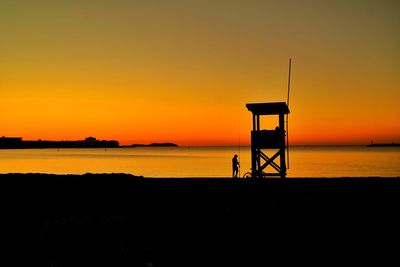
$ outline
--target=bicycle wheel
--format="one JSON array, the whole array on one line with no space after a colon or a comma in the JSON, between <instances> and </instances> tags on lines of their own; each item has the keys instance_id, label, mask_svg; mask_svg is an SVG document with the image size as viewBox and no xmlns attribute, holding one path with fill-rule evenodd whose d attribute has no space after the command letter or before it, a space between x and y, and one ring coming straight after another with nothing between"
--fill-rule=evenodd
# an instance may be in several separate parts
<instances>
[{"instance_id":1,"label":"bicycle wheel","mask_svg":"<svg viewBox=\"0 0 400 267\"><path fill-rule=\"evenodd\" d=\"M252 173L250 172L246 172L243 176L243 178L252 178Z\"/></svg>"}]
</instances>

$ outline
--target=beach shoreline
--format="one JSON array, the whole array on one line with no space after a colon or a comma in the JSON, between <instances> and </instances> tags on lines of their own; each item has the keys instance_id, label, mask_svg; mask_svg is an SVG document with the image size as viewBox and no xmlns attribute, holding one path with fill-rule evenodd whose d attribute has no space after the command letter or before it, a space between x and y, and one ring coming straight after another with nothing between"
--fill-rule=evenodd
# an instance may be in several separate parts
<instances>
[{"instance_id":1,"label":"beach shoreline","mask_svg":"<svg viewBox=\"0 0 400 267\"><path fill-rule=\"evenodd\" d=\"M10 224L7 232L10 236L10 254L28 255L22 259L37 263L43 266L90 266L102 264L117 266L227 266L301 265L354 264L372 263L383 265L400 261L397 256L399 234L400 178L330 178L288 179L283 182L277 179L252 180L224 178L146 178L125 174L54 175L46 174L0 174L4 220Z\"/></svg>"}]
</instances>

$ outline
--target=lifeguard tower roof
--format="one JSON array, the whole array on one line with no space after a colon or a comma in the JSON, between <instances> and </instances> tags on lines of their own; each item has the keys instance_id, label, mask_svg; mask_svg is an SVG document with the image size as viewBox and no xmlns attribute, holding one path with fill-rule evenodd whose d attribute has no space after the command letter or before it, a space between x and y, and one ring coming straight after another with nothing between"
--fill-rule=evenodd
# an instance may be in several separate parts
<instances>
[{"instance_id":1,"label":"lifeguard tower roof","mask_svg":"<svg viewBox=\"0 0 400 267\"><path fill-rule=\"evenodd\" d=\"M269 103L255 103L245 104L249 111L250 111L255 115L267 115L284 114L288 114L289 112L288 106L287 106L285 102L273 102Z\"/></svg>"}]
</instances>

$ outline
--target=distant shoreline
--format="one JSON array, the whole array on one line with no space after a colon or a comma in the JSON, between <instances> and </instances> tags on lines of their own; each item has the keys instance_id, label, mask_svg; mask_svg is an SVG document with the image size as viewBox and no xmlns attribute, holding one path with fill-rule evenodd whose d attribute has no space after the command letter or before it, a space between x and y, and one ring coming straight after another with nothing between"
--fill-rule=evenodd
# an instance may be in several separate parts
<instances>
[{"instance_id":1,"label":"distant shoreline","mask_svg":"<svg viewBox=\"0 0 400 267\"><path fill-rule=\"evenodd\" d=\"M390 143L392 144L371 144L365 146L369 147L400 147L400 144Z\"/></svg>"},{"instance_id":2,"label":"distant shoreline","mask_svg":"<svg viewBox=\"0 0 400 267\"><path fill-rule=\"evenodd\" d=\"M164 147L169 148L167 147L184 148L233 148L238 149L238 147L243 148L251 148L251 145L242 145L240 146L230 145L179 145L175 144L171 145L163 145L141 144L135 144L131 145L109 146L65 146L31 147L28 146L24 147L10 147L0 146L0 150L28 149L66 149L64 148L73 149L82 149L93 148L98 149L117 148L115 149L122 148L151 148ZM377 148L382 147L391 148L396 148L400 147L400 144L376 144L372 145L358 144L356 145L291 145L290 148L306 148L315 149L323 147L339 148L342 147L362 147L366 148L368 147Z\"/></svg>"},{"instance_id":3,"label":"distant shoreline","mask_svg":"<svg viewBox=\"0 0 400 267\"><path fill-rule=\"evenodd\" d=\"M153 143L149 144L135 144L129 145L119 146L119 148L127 148L144 147L178 147L178 145L174 143Z\"/></svg>"},{"instance_id":4,"label":"distant shoreline","mask_svg":"<svg viewBox=\"0 0 400 267\"><path fill-rule=\"evenodd\" d=\"M69 141L61 140L63 141L37 140L24 140L20 137L4 137L0 137L0 149L49 149L72 148L100 148L104 149L109 148L115 148L138 147L178 147L178 145L170 142L162 143L140 144L134 144L126 146L120 146L119 142L115 140L98 140L93 137L88 137L83 140Z\"/></svg>"}]
</instances>

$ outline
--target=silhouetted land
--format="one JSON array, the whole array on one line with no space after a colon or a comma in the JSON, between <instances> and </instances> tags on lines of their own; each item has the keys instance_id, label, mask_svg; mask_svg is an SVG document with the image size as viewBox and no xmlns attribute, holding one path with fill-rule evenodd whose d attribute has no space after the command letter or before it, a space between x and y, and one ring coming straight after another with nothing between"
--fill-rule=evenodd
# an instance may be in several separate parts
<instances>
[{"instance_id":1,"label":"silhouetted land","mask_svg":"<svg viewBox=\"0 0 400 267\"><path fill-rule=\"evenodd\" d=\"M127 146L119 146L122 147L178 147L178 145L173 143L153 143L149 144L134 144Z\"/></svg>"},{"instance_id":2,"label":"silhouetted land","mask_svg":"<svg viewBox=\"0 0 400 267\"><path fill-rule=\"evenodd\" d=\"M368 265L377 266L398 266L400 260L399 247L400 179L361 178L331 179L289 179L282 183L278 180L266 179L261 181L221 179L147 179L123 174L101 175L69 175L61 176L32 174L26 175L11 174L1 175L2 221L7 224L3 228L2 241L7 243L2 252L12 258L12 263L18 266L21 261L29 262L31 266L160 266L281 266L311 265L360 266Z\"/></svg>"},{"instance_id":3,"label":"silhouetted land","mask_svg":"<svg viewBox=\"0 0 400 267\"><path fill-rule=\"evenodd\" d=\"M129 147L178 147L178 145L173 143L162 143L140 144L134 144L127 146L120 146L118 141L114 140L98 140L93 137L88 137L84 140L70 141L65 141L33 140L24 140L19 137L4 137L0 137L0 149L18 149L41 148L106 148Z\"/></svg>"},{"instance_id":4,"label":"silhouetted land","mask_svg":"<svg viewBox=\"0 0 400 267\"><path fill-rule=\"evenodd\" d=\"M23 149L46 148L108 148L119 147L119 142L115 140L98 140L93 137L88 137L84 140L68 141L60 141L38 140L37 141L31 140L22 140L22 138L12 138L4 136L0 138L0 149Z\"/></svg>"},{"instance_id":5,"label":"silhouetted land","mask_svg":"<svg viewBox=\"0 0 400 267\"><path fill-rule=\"evenodd\" d=\"M399 147L400 145L400 144L390 143L386 144L370 144L366 146L368 147Z\"/></svg>"}]
</instances>

